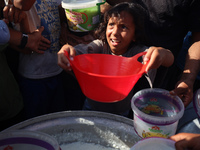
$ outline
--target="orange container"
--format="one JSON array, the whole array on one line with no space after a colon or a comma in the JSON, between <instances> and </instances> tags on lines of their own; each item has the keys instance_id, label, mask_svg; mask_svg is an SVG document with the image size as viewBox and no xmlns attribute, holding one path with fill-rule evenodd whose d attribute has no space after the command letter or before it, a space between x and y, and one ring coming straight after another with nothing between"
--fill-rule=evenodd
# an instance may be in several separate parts
<instances>
[{"instance_id":1,"label":"orange container","mask_svg":"<svg viewBox=\"0 0 200 150\"><path fill-rule=\"evenodd\" d=\"M67 51L65 54L68 58L70 62L73 71L79 83L83 93L89 98L96 101L103 102L116 102L124 99L129 93L133 87L139 79L145 72L147 64L144 65L138 61L139 57L146 54L146 52L140 53L132 57L124 57L107 54L83 54L75 56L73 60L70 60Z\"/></svg>"}]
</instances>

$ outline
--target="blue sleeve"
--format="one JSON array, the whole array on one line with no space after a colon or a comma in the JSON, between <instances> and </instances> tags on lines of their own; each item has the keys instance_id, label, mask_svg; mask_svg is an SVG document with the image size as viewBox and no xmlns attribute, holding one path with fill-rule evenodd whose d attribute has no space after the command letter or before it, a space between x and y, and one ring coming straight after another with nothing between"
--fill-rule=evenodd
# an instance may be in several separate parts
<instances>
[{"instance_id":1,"label":"blue sleeve","mask_svg":"<svg viewBox=\"0 0 200 150\"><path fill-rule=\"evenodd\" d=\"M0 45L4 45L4 44L8 43L8 42L10 39L10 33L8 28L6 24L3 20L0 20Z\"/></svg>"}]
</instances>

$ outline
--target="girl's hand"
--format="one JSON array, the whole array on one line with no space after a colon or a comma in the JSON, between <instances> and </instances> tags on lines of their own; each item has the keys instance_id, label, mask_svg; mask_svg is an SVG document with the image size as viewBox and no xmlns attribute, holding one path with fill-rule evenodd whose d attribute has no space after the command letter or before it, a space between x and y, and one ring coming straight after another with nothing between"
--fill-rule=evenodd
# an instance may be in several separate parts
<instances>
[{"instance_id":1,"label":"girl's hand","mask_svg":"<svg viewBox=\"0 0 200 150\"><path fill-rule=\"evenodd\" d=\"M149 63L146 69L147 72L152 69L156 69L162 65L163 66L168 67L172 65L174 61L174 57L170 50L165 49L161 47L150 47L147 52L147 53L144 58L144 60L143 58L144 63L148 61L149 61Z\"/></svg>"},{"instance_id":2,"label":"girl's hand","mask_svg":"<svg viewBox=\"0 0 200 150\"><path fill-rule=\"evenodd\" d=\"M70 64L70 63L68 59L65 55L66 50L67 51L69 55L69 57L72 61L73 59L73 58L76 54L76 52L74 48L73 47L73 46L66 44L60 49L61 50L57 53L58 57L58 65L66 71L70 71L72 70Z\"/></svg>"}]
</instances>

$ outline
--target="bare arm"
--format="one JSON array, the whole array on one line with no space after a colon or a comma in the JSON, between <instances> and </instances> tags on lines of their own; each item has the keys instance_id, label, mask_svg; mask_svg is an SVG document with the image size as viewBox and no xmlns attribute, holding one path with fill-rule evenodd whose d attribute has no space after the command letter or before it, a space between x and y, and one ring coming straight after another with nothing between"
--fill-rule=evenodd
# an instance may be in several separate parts
<instances>
[{"instance_id":1,"label":"bare arm","mask_svg":"<svg viewBox=\"0 0 200 150\"><path fill-rule=\"evenodd\" d=\"M27 11L30 9L35 2L37 0L13 0L13 2L14 6L22 10Z\"/></svg>"},{"instance_id":2,"label":"bare arm","mask_svg":"<svg viewBox=\"0 0 200 150\"><path fill-rule=\"evenodd\" d=\"M192 33L192 38L194 43L191 46L188 51L188 54L186 58L186 61L182 76L180 80L178 82L175 89L172 91L176 94L182 99L185 106L190 105L188 104L192 101L193 95L193 85L197 76L197 75L200 70L200 32L195 32L197 33Z\"/></svg>"},{"instance_id":3,"label":"bare arm","mask_svg":"<svg viewBox=\"0 0 200 150\"><path fill-rule=\"evenodd\" d=\"M30 31L28 23L28 18L25 12L14 7L6 6L4 8L4 16L6 21L7 19L7 22L11 22L20 23L20 31L17 31L10 28L11 36L10 46L18 51L25 53L31 53L31 51L33 51L37 53L43 54L46 49L50 47L50 41L42 36L41 34L44 29L44 27L40 27L39 29L34 31L35 32L30 33ZM22 34L23 33L29 34L28 35L28 39L26 47L23 49L21 49L17 46L21 45L19 43L19 39L21 44ZM13 40L11 39L16 39L16 43L11 41Z\"/></svg>"},{"instance_id":4,"label":"bare arm","mask_svg":"<svg viewBox=\"0 0 200 150\"><path fill-rule=\"evenodd\" d=\"M12 22L16 24L18 24L19 22L20 26L20 31L22 31L24 33L29 33L30 31L28 20L26 13L24 11L20 10L17 8L13 6L8 5L4 7L3 12L4 17L6 22Z\"/></svg>"},{"instance_id":5,"label":"bare arm","mask_svg":"<svg viewBox=\"0 0 200 150\"><path fill-rule=\"evenodd\" d=\"M193 43L190 48L189 48L187 57L186 58L185 68L184 69L182 78L184 78L188 80L189 80L194 83L195 80L197 75L200 70L200 32L195 32L197 33L192 33L192 39Z\"/></svg>"},{"instance_id":6,"label":"bare arm","mask_svg":"<svg viewBox=\"0 0 200 150\"><path fill-rule=\"evenodd\" d=\"M15 30L11 28L9 28L10 32L10 39L9 43L11 47L12 47L18 51L26 54L30 54L33 51L37 53L43 54L47 47L48 48L50 45L50 41L49 41L41 35L41 34L44 29L44 27L40 27L40 28L31 33L28 34L28 40L25 48L23 49L19 48L18 46L21 44L22 34L20 31Z\"/></svg>"}]
</instances>

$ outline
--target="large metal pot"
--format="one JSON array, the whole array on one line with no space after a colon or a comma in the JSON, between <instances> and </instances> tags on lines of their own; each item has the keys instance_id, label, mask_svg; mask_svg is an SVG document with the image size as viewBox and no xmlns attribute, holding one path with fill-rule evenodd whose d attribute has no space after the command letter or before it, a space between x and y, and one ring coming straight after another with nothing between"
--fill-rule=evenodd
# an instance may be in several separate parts
<instances>
[{"instance_id":1,"label":"large metal pot","mask_svg":"<svg viewBox=\"0 0 200 150\"><path fill-rule=\"evenodd\" d=\"M61 145L71 143L79 141L80 142L92 143L99 144L103 146L118 149L130 149L135 143L141 139L136 133L133 126L133 120L120 116L108 113L99 112L93 111L66 111L64 112L54 113L33 118L20 123L13 126L3 131L7 131L19 129L23 129L35 131L40 131L48 134L56 138L60 146Z\"/></svg>"}]
</instances>

